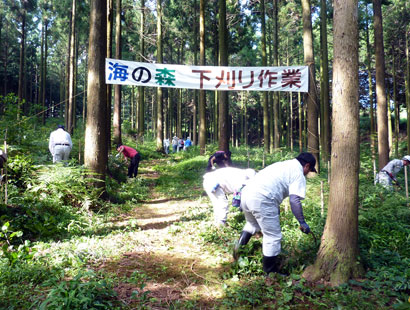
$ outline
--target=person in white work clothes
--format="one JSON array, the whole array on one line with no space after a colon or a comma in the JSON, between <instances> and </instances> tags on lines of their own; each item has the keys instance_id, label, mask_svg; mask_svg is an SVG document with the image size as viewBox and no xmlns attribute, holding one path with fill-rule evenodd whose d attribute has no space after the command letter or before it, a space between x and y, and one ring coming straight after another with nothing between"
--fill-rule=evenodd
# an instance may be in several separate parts
<instances>
[{"instance_id":1,"label":"person in white work clothes","mask_svg":"<svg viewBox=\"0 0 410 310\"><path fill-rule=\"evenodd\" d=\"M245 215L246 223L234 248L233 255L236 261L239 257L239 252L241 247L247 244L252 236L257 232L261 231L263 235L262 249L263 253L263 258L262 262L264 272L268 275L273 272L279 273L279 262L277 258L281 250L281 242L282 236L279 217L280 213L280 205L284 199L289 196L290 203L292 212L300 224L300 229L305 233L310 233L310 228L304 218L301 200L305 198L306 186L306 181L305 177L310 171L315 172L316 161L314 157L311 153L301 153L294 159L284 161L275 163L263 169L252 178L244 188L242 192L241 207Z\"/></svg>"},{"instance_id":2,"label":"person in white work clothes","mask_svg":"<svg viewBox=\"0 0 410 310\"><path fill-rule=\"evenodd\" d=\"M386 188L390 190L393 190L393 182L397 185L399 185L397 180L396 177L397 173L405 166L409 166L410 164L410 155L405 155L401 160L399 159L393 159L376 175L375 184L379 183L380 184Z\"/></svg>"},{"instance_id":3,"label":"person in white work clothes","mask_svg":"<svg viewBox=\"0 0 410 310\"><path fill-rule=\"evenodd\" d=\"M246 183L250 179L257 173L252 169L242 169L230 167L227 167L219 169L206 173L203 178L203 186L213 205L214 221L215 226L225 225L226 223L229 206L228 205L228 200L226 194L231 194L239 191Z\"/></svg>"},{"instance_id":4,"label":"person in white work clothes","mask_svg":"<svg viewBox=\"0 0 410 310\"><path fill-rule=\"evenodd\" d=\"M64 130L64 125L58 125L55 131L51 132L49 140L49 150L53 157L53 163L55 163L64 160L68 160L72 147L72 142L70 134Z\"/></svg>"}]
</instances>

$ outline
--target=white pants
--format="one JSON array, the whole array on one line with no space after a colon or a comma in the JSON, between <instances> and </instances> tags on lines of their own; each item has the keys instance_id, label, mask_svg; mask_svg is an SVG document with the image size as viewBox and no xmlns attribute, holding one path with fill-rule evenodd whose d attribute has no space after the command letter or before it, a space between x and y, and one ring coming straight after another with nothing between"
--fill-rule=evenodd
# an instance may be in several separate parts
<instances>
[{"instance_id":1,"label":"white pants","mask_svg":"<svg viewBox=\"0 0 410 310\"><path fill-rule=\"evenodd\" d=\"M253 234L262 230L263 238L263 246L262 248L264 256L277 256L281 251L281 242L282 236L280 224L279 207L274 201L258 193L250 192L245 187L242 193L241 207L245 215L246 223L243 230Z\"/></svg>"},{"instance_id":2,"label":"white pants","mask_svg":"<svg viewBox=\"0 0 410 310\"><path fill-rule=\"evenodd\" d=\"M382 171L381 171L376 175L376 179L375 183L378 183L382 185L386 188L392 190L393 190L393 185L392 180L388 174Z\"/></svg>"},{"instance_id":3,"label":"white pants","mask_svg":"<svg viewBox=\"0 0 410 310\"><path fill-rule=\"evenodd\" d=\"M228 208L228 200L224 191L219 186L213 193L212 191L214 187L218 182L212 177L207 177L209 178L204 178L203 186L207 194L210 199L213 206L214 217L214 221L215 225L223 225L226 223L229 206Z\"/></svg>"},{"instance_id":4,"label":"white pants","mask_svg":"<svg viewBox=\"0 0 410 310\"><path fill-rule=\"evenodd\" d=\"M63 160L67 160L69 159L69 155L71 151L71 147L70 146L62 145L56 145L54 146L53 163L55 163Z\"/></svg>"}]
</instances>

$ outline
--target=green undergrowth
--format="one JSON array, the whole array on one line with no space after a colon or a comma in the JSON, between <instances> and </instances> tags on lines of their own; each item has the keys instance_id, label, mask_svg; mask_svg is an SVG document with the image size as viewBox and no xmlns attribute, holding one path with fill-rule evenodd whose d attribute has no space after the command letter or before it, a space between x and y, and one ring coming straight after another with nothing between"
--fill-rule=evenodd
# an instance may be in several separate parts
<instances>
[{"instance_id":1,"label":"green undergrowth","mask_svg":"<svg viewBox=\"0 0 410 310\"><path fill-rule=\"evenodd\" d=\"M327 183L327 164L323 163L320 175L307 179L307 196L304 202L304 214L316 238L301 233L286 199L281 206L282 245L281 270L290 275L283 278L276 276L266 280L262 270L262 235L255 235L243 250L241 257L236 263L231 260L231 251L245 223L243 213L231 206L226 227L216 229L212 224L212 207L202 188L202 178L210 155L217 149L216 145L209 146L205 155L201 156L196 146L185 152L166 155L155 150L155 142L147 141L138 145L128 136L123 143L138 148L141 154L140 175L133 179L126 179L127 165L117 158L113 150L109 157L109 174L106 181L108 197L103 198L98 190L88 186L85 176L89 174L76 158L65 164L51 166L45 150L36 149L36 154L23 153L24 146L10 146L12 153L9 162L8 204L0 204L0 309L250 309L364 309L370 307L374 309L410 309L409 297L410 293L410 211L403 191L388 192L373 184L371 157L363 151L360 172L359 207L359 230L360 262L367 271L364 276L335 288L328 287L322 283L308 283L301 277L303 270L315 260L326 219L329 187ZM139 267L138 260L122 275L117 274L115 266L111 271L99 267L118 262L140 245L142 228L138 226L132 212L146 202L156 198L152 193L168 198L180 198L189 203L190 207L179 220L167 225L168 241L189 236L190 243L187 247L196 247L213 258L218 270L212 265L209 273L197 278L212 289L217 286L221 293L216 296L187 295L181 300L166 301L152 298L145 284L155 275ZM238 147L232 150L234 165L244 168L250 167L258 170L274 162L295 157L297 153L284 149L265 156L262 149ZM130 285L134 288L126 298L118 293L118 288ZM163 274L167 272L167 267L157 266ZM81 142L81 137L75 137L75 143Z\"/></svg>"}]
</instances>

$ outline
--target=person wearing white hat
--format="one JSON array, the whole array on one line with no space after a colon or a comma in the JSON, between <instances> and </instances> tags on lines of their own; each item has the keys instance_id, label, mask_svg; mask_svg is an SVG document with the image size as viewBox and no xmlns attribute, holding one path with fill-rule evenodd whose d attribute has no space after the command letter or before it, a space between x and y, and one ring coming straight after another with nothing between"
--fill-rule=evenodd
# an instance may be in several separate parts
<instances>
[{"instance_id":1,"label":"person wearing white hat","mask_svg":"<svg viewBox=\"0 0 410 310\"><path fill-rule=\"evenodd\" d=\"M393 181L397 186L398 184L398 180L397 182L396 176L401 169L405 166L410 166L410 155L405 155L401 160L399 159L394 159L392 160L376 175L375 184L380 184L386 188L390 190L393 190Z\"/></svg>"},{"instance_id":2,"label":"person wearing white hat","mask_svg":"<svg viewBox=\"0 0 410 310\"><path fill-rule=\"evenodd\" d=\"M229 206L228 205L228 200L225 194L231 194L239 191L256 173L254 169L242 169L230 167L225 167L211 172L205 173L203 183L204 188L213 205L214 217L214 222L216 226L225 225L226 223Z\"/></svg>"}]
</instances>

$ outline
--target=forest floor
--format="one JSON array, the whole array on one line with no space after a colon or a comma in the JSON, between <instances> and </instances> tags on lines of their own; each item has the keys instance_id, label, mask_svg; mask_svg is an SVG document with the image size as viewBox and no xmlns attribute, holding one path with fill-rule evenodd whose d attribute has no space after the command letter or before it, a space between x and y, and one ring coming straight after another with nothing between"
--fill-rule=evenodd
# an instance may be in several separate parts
<instances>
[{"instance_id":1,"label":"forest floor","mask_svg":"<svg viewBox=\"0 0 410 310\"><path fill-rule=\"evenodd\" d=\"M133 210L116 218L112 223L114 230L127 230L131 222L136 230L131 234L134 245L131 249L122 253L118 259L103 263L93 267L100 271L115 274L118 279L128 279L134 277L138 274L143 278L145 286L143 290L147 294L142 298L149 299L149 309L169 309L176 304L186 304L187 300L192 300L199 309L211 309L218 298L223 294L221 274L224 268L221 262L228 262L233 259L230 255L214 254L203 247L203 242L195 234L195 225L179 225L180 221L189 221L189 214L192 209L211 208L205 192L199 198L171 198L157 192L155 186L150 186L150 200L137 205ZM140 282L131 283L127 280L117 284L115 288L120 300L129 304L133 292L137 291L142 299ZM149 169L150 163L145 161L137 177L154 180L159 177L158 173ZM130 235L118 234L115 242L121 253L121 245L130 243Z\"/></svg>"},{"instance_id":2,"label":"forest floor","mask_svg":"<svg viewBox=\"0 0 410 310\"><path fill-rule=\"evenodd\" d=\"M202 187L202 176L205 171L207 156L186 152L165 156L147 148L140 153L151 154L141 161L138 178L125 179L126 165L113 159L108 184L110 201L100 201L94 212L88 212L94 196L83 193L84 184L76 181L82 171L75 167L55 166L36 170L39 174L24 200L18 200L20 192L16 186L13 198L20 214L6 208L2 218L15 224L8 233L10 237L15 237L18 228L34 236L31 244L13 252L20 256L3 257L0 273L0 309L60 309L62 304L67 304L66 309L136 309L140 310L187 309L283 309L306 310L342 309L409 309L409 209L404 207L405 197L396 192L382 197L371 181L362 176L359 217L361 260L366 268L365 276L337 287L329 287L323 283L309 283L301 275L306 267L314 262L319 245L311 236L301 233L287 201L283 202L281 217L282 234L281 271L290 275L284 278L274 274L266 278L261 265L262 235L255 235L244 249L243 254L237 262L233 262L232 249L244 224L244 215L236 208L231 206L226 227L216 228L213 224L212 205ZM304 211L319 242L325 221L321 206L322 180L325 184L328 176L324 173L308 180ZM245 152L236 154L238 167L247 167ZM255 153L253 167L257 170L263 166L263 157ZM362 165L363 175L371 175L372 165L368 160L366 165ZM268 161L274 162L290 156L277 154ZM26 255L31 248L33 255Z\"/></svg>"}]
</instances>

